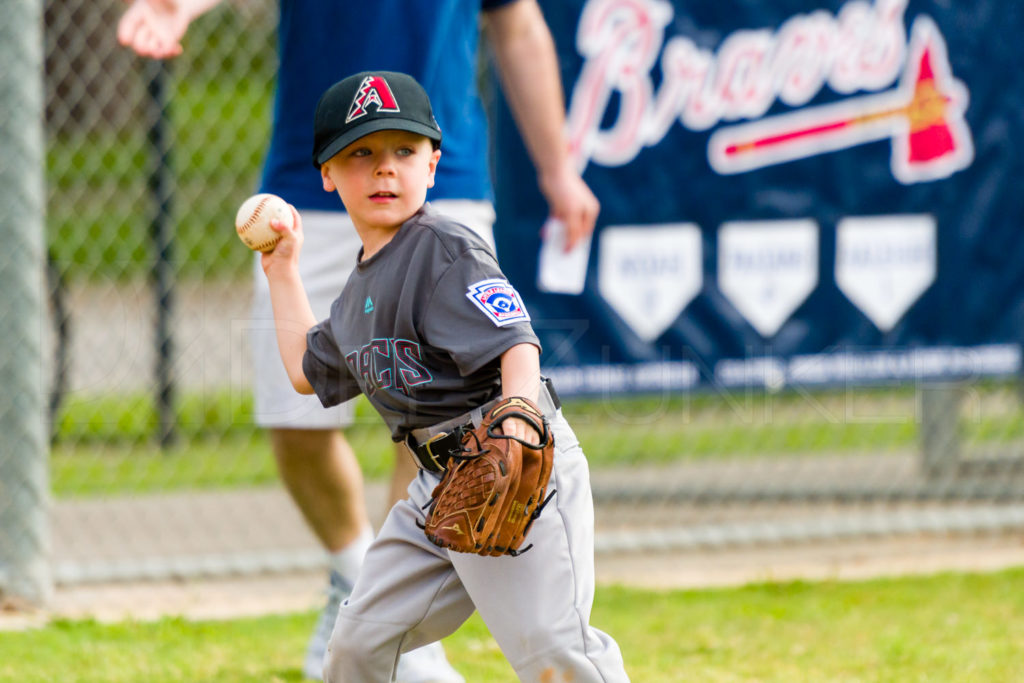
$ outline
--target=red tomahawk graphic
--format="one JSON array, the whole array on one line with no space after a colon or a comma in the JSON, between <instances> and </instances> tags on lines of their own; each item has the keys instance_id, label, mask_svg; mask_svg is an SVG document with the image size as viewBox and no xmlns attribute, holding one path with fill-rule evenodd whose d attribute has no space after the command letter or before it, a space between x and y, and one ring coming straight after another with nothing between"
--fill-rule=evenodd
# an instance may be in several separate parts
<instances>
[{"instance_id":1,"label":"red tomahawk graphic","mask_svg":"<svg viewBox=\"0 0 1024 683\"><path fill-rule=\"evenodd\" d=\"M739 173L885 139L892 139L892 171L898 181L907 184L947 177L969 165L973 159L973 143L963 115L967 101L967 90L951 75L943 39L930 21L919 19L915 24L906 69L897 88L885 93L848 99L844 101L717 130L709 142L709 162L721 174Z\"/></svg>"}]
</instances>

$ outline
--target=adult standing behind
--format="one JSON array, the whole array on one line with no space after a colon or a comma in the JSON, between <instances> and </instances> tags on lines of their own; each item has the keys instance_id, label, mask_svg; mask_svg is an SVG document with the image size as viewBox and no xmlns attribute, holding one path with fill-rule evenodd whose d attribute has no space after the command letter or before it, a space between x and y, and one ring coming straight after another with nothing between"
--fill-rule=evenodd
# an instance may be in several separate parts
<instances>
[{"instance_id":1,"label":"adult standing behind","mask_svg":"<svg viewBox=\"0 0 1024 683\"><path fill-rule=\"evenodd\" d=\"M488 168L486 120L477 90L478 43L481 25L495 57L502 85L537 170L539 187L549 203L550 215L566 224L567 248L593 231L599 204L568 158L563 95L553 41L536 0L281 0L278 33L279 67L271 138L259 191L279 194L298 209L303 219L306 246L301 275L318 319L324 319L356 263L360 243L337 195L323 192L321 176L310 162L313 114L320 94L347 74L368 70L393 70L410 74L426 88L444 136L443 157L429 199L438 209L478 232L493 245L494 214ZM323 655L340 603L350 590L373 535L364 502L362 473L341 429L354 419L350 404L324 409L314 397L295 394L279 358L266 280L257 258L254 262L254 301L251 343L255 360L255 420L268 430L280 477L327 553L330 570L329 599L311 639L304 668L306 676L320 679ZM181 39L192 21L221 0L134 0L118 23L118 39L142 56L165 59L182 53ZM398 681L459 680L438 646L403 655L398 667ZM388 507L403 497L417 470L409 454L397 452ZM383 102L368 102L368 106L388 106Z\"/></svg>"}]
</instances>

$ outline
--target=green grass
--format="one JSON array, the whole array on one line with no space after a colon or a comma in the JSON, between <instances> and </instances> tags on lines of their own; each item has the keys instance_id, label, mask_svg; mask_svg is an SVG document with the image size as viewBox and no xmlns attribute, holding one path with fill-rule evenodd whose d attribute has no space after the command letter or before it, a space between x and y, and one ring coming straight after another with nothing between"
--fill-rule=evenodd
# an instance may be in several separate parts
<instances>
[{"instance_id":1,"label":"green grass","mask_svg":"<svg viewBox=\"0 0 1024 683\"><path fill-rule=\"evenodd\" d=\"M172 261L185 274L244 273L251 260L246 249L239 249L232 222L239 202L255 190L269 137L276 60L274 15L253 23L250 12L225 7L206 14L189 29L185 54L169 63L167 134L170 141L171 226L174 242ZM127 117L119 122L105 119L88 99L59 105L81 107L85 113L66 122L61 130L49 130L47 145L47 232L49 245L59 267L72 278L115 278L145 274L150 270L154 255L149 232L156 204L147 185L155 160L146 136L149 124L146 112L144 60L139 59L118 93Z\"/></svg>"},{"instance_id":2,"label":"green grass","mask_svg":"<svg viewBox=\"0 0 1024 683\"><path fill-rule=\"evenodd\" d=\"M278 481L275 465L268 441L261 432L195 439L164 450L150 440L138 443L59 445L53 448L51 458L52 492L59 498L108 496L189 489L194 490L225 489L271 485ZM386 432L382 429L350 429L348 438L357 452L365 477L379 480L389 475L394 458L393 448Z\"/></svg>"},{"instance_id":3,"label":"green grass","mask_svg":"<svg viewBox=\"0 0 1024 683\"><path fill-rule=\"evenodd\" d=\"M251 395L239 399L229 392L183 397L178 406L177 441L168 448L161 448L156 438L158 418L151 398L142 395L69 400L57 423L57 441L51 449L52 490L57 497L96 496L188 489L234 488L275 484L277 480L276 468L266 435L253 424ZM359 403L356 423L345 431L368 478L383 478L389 474L394 457L391 439L381 420L373 414L368 402Z\"/></svg>"},{"instance_id":4,"label":"green grass","mask_svg":"<svg viewBox=\"0 0 1024 683\"><path fill-rule=\"evenodd\" d=\"M1020 647L1024 639L1024 569L990 574L953 574L856 582L760 584L734 589L652 591L618 587L599 587L591 623L614 636L623 650L631 679L638 682L707 681L1021 681ZM58 680L64 682L296 681L304 642L315 617L313 613L223 621L189 622L176 617L150 623L55 622L41 629L0 634L0 680L23 683ZM469 681L512 682L516 679L481 620L476 615L445 643L449 657Z\"/></svg>"},{"instance_id":5,"label":"green grass","mask_svg":"<svg viewBox=\"0 0 1024 683\"><path fill-rule=\"evenodd\" d=\"M156 439L158 419L151 397L144 395L67 399L56 425L57 440L51 457L53 490L60 497L196 488L200 489L273 484L277 474L266 438L253 424L251 396L226 393L182 396L177 409L178 442L170 448L161 450ZM775 444L780 452L856 449L887 449L914 441L916 425L902 422L887 426L835 423L826 419L780 420L750 419L724 414L721 402L709 397L675 397L668 399L641 398L568 402L565 409L592 463L598 466L631 464L641 457L647 462L718 457L750 457L763 454L766 444ZM345 430L368 479L388 476L394 455L388 432L365 400L359 399L356 424ZM779 406L796 406L794 398L776 397Z\"/></svg>"},{"instance_id":6,"label":"green grass","mask_svg":"<svg viewBox=\"0 0 1024 683\"><path fill-rule=\"evenodd\" d=\"M806 455L907 453L918 448L919 428L914 391L892 388L851 392L671 396L566 401L565 411L594 467L720 458L753 458ZM177 405L178 443L169 449L160 449L156 439L158 418L150 396L70 397L60 411L51 461L54 493L60 497L166 490L269 485L276 483L276 472L266 437L253 425L251 396L227 392L182 396ZM346 430L368 479L388 477L394 456L389 434L366 400L359 399L356 424ZM1024 438L1024 415L1017 399L1004 397L990 403L999 404L964 422L964 443L991 445L1007 444Z\"/></svg>"},{"instance_id":7,"label":"green grass","mask_svg":"<svg viewBox=\"0 0 1024 683\"><path fill-rule=\"evenodd\" d=\"M179 82L172 106L172 212L170 229L173 235L172 263L182 275L244 274L252 259L248 251L240 248L232 225L238 203L255 190L268 137L270 106L267 84L249 78L232 82ZM60 267L70 278L117 278L142 275L151 270L154 254L150 232L156 206L147 187L150 163L143 130L136 126L121 131L100 130L78 135L64 135L50 139L47 150L47 177L51 198L47 205L47 231L51 253ZM191 117L205 117L206 127L198 128Z\"/></svg>"}]
</instances>

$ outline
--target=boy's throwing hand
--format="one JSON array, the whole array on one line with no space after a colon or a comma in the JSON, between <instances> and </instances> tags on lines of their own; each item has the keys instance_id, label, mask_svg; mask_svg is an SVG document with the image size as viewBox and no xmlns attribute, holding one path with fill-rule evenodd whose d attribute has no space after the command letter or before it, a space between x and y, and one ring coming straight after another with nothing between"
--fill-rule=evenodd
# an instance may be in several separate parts
<instances>
[{"instance_id":1,"label":"boy's throwing hand","mask_svg":"<svg viewBox=\"0 0 1024 683\"><path fill-rule=\"evenodd\" d=\"M261 265L268 278L275 273L291 268L297 268L303 241L303 234L300 214L293 206L289 205L293 220L291 227L284 221L275 218L270 223L271 228L281 234L282 238L272 251L264 252L261 257Z\"/></svg>"}]
</instances>

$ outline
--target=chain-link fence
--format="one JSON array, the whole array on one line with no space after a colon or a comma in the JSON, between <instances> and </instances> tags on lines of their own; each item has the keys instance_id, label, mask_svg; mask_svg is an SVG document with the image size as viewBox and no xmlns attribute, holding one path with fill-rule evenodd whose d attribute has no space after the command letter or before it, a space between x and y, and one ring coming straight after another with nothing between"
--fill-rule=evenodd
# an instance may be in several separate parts
<instances>
[{"instance_id":1,"label":"chain-link fence","mask_svg":"<svg viewBox=\"0 0 1024 683\"><path fill-rule=\"evenodd\" d=\"M0 323L4 331L0 338L0 380L5 389L0 400L0 598L7 592L34 601L45 601L52 585L46 560L49 539L45 516L47 480L45 455L42 363L43 344L40 319L42 293L43 195L42 159L43 155L41 14L34 2L22 1L5 6L5 19L0 29L0 139L0 192L0 242L4 247L0 265Z\"/></svg>"},{"instance_id":2,"label":"chain-link fence","mask_svg":"<svg viewBox=\"0 0 1024 683\"><path fill-rule=\"evenodd\" d=\"M48 0L45 4L46 317L52 494L52 574L58 582L260 571L319 566L322 554L278 483L268 444L253 424L246 334L252 257L231 231L235 207L255 189L268 135L275 64L275 2L225 3L193 24L182 56L164 64L141 59L116 43L116 22L125 5L119 0ZM892 385L804 392L741 391L568 401L566 410L592 462L600 551L678 549L912 534L991 532L1024 528L1024 425L1019 388L1014 382L965 382L944 386ZM386 431L364 403L349 435L370 480L382 486L393 457ZM0 176L24 173L25 164L5 148L0 157ZM6 523L17 500L0 487L0 522ZM0 452L0 475L9 478L14 455ZM8 399L0 408L8 422L14 406Z\"/></svg>"}]
</instances>

